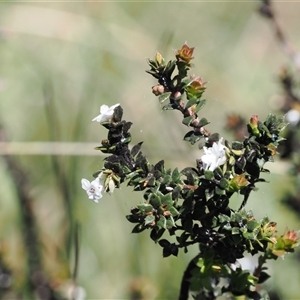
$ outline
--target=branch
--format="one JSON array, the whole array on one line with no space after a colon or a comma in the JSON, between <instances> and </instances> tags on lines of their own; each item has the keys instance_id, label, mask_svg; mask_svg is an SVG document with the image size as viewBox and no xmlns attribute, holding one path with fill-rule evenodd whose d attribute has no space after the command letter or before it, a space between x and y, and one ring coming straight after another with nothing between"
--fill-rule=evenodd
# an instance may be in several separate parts
<instances>
[{"instance_id":1,"label":"branch","mask_svg":"<svg viewBox=\"0 0 300 300\"><path fill-rule=\"evenodd\" d=\"M182 278L179 296L178 300L188 300L189 296L190 278L191 280L192 276L191 272L196 266L195 261L199 256L201 254L199 254L193 258L188 265L184 273Z\"/></svg>"},{"instance_id":2,"label":"branch","mask_svg":"<svg viewBox=\"0 0 300 300\"><path fill-rule=\"evenodd\" d=\"M287 38L278 22L277 17L274 11L273 4L272 6L271 0L262 0L262 4L259 9L259 12L265 17L270 20L272 26L275 33L275 36L278 42L282 48L284 52L291 60L295 66L298 72L299 70L300 72L300 54L295 47L295 46L290 43Z\"/></svg>"}]
</instances>

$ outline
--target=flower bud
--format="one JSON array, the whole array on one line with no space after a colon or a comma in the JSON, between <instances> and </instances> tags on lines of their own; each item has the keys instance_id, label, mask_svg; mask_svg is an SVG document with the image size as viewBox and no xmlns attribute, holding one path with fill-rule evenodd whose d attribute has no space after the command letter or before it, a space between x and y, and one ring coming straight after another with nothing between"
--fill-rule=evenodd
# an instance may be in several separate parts
<instances>
[{"instance_id":1,"label":"flower bud","mask_svg":"<svg viewBox=\"0 0 300 300\"><path fill-rule=\"evenodd\" d=\"M194 78L190 78L194 80L190 83L190 85L189 86L195 90L198 91L203 90L207 87L205 87L206 82L203 82L202 78L200 77L196 77Z\"/></svg>"},{"instance_id":2,"label":"flower bud","mask_svg":"<svg viewBox=\"0 0 300 300\"><path fill-rule=\"evenodd\" d=\"M281 237L282 240L285 246L284 249L285 251L289 252L293 249L299 245L299 232L292 230L286 230L286 231Z\"/></svg>"},{"instance_id":3,"label":"flower bud","mask_svg":"<svg viewBox=\"0 0 300 300\"><path fill-rule=\"evenodd\" d=\"M286 253L291 252L293 252L295 247L296 248L299 244L299 233L298 231L290 230L286 230L286 231L282 236L278 237L277 236L276 244L271 247L272 253L277 256L282 256Z\"/></svg>"},{"instance_id":4,"label":"flower bud","mask_svg":"<svg viewBox=\"0 0 300 300\"><path fill-rule=\"evenodd\" d=\"M189 64L189 62L193 59L192 54L193 56L194 47L190 47L185 43L179 51L178 49L175 55L178 61L181 61L186 63Z\"/></svg>"},{"instance_id":5,"label":"flower bud","mask_svg":"<svg viewBox=\"0 0 300 300\"><path fill-rule=\"evenodd\" d=\"M157 96L158 96L164 93L165 91L165 89L163 85L156 85L152 87L152 93Z\"/></svg>"},{"instance_id":6,"label":"flower bud","mask_svg":"<svg viewBox=\"0 0 300 300\"><path fill-rule=\"evenodd\" d=\"M276 147L272 144L270 144L265 147L271 152L271 156L275 156L277 154Z\"/></svg>"},{"instance_id":7,"label":"flower bud","mask_svg":"<svg viewBox=\"0 0 300 300\"><path fill-rule=\"evenodd\" d=\"M241 174L239 175L235 175L229 182L229 188L228 186L229 191L233 192L237 192L245 187L250 184L248 180L247 181L246 176L245 174Z\"/></svg>"},{"instance_id":8,"label":"flower bud","mask_svg":"<svg viewBox=\"0 0 300 300\"><path fill-rule=\"evenodd\" d=\"M248 129L249 133L250 133L256 136L259 136L260 134L258 127L258 115L252 115L251 120L250 118L250 123L248 123Z\"/></svg>"},{"instance_id":9,"label":"flower bud","mask_svg":"<svg viewBox=\"0 0 300 300\"><path fill-rule=\"evenodd\" d=\"M158 65L164 65L164 59L160 53L158 52L156 52L156 54L155 59Z\"/></svg>"}]
</instances>

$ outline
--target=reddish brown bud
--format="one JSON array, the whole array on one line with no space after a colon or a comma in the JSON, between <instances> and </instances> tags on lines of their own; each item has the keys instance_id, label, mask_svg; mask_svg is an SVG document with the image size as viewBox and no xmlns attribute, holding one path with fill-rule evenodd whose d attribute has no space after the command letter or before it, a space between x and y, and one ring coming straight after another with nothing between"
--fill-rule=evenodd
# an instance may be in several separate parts
<instances>
[{"instance_id":1,"label":"reddish brown bud","mask_svg":"<svg viewBox=\"0 0 300 300\"><path fill-rule=\"evenodd\" d=\"M180 50L177 50L176 55L176 57L178 61L182 61L186 63L188 63L193 59L192 54L193 56L194 47L190 47L185 43Z\"/></svg>"},{"instance_id":2,"label":"reddish brown bud","mask_svg":"<svg viewBox=\"0 0 300 300\"><path fill-rule=\"evenodd\" d=\"M153 86L152 89L152 93L157 96L158 96L164 93L165 91L165 89L163 85L155 85L157 86Z\"/></svg>"}]
</instances>

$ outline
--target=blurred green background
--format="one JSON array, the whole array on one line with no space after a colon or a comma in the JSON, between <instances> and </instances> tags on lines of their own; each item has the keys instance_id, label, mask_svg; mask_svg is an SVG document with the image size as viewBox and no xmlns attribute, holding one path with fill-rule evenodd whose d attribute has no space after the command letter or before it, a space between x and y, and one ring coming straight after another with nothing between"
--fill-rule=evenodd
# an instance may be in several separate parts
<instances>
[{"instance_id":1,"label":"blurred green background","mask_svg":"<svg viewBox=\"0 0 300 300\"><path fill-rule=\"evenodd\" d=\"M132 132L133 144L144 141L143 151L152 164L163 158L169 168L192 166L201 155L201 150L181 141L187 130L181 123L181 115L176 112L162 112L151 88L156 81L144 72L147 68L146 59L154 57L156 51L161 52L166 60L173 59L174 49L180 49L184 41L195 48L192 72L209 82L205 97L208 101L202 113L211 123L207 128L213 132L219 132L229 141L233 137L223 129L227 114L235 112L248 117L255 113L263 120L269 112L275 112L274 103L280 91L276 77L281 67L288 62L275 40L271 27L257 12L259 1L247 2L235 1L225 2L175 2L171 1L107 2L0 3L0 123L7 142L13 143L1 147L0 172L0 242L1 259L12 272L13 284L4 298L12 299L23 289L27 274L27 256L23 238L27 230L22 221L22 209L18 195L19 184L11 175L4 156L10 151L24 173L27 189L41 242L42 262L52 288L67 293L72 285L71 278L75 263L74 241L67 238L70 232L74 237L75 224L79 224L80 252L76 283L85 289L87 299L129 299L130 290L142 286L146 291L147 299L176 299L184 269L197 250L192 248L188 254L180 252L178 257L162 258L161 248L149 239L149 231L136 235L130 233L133 227L125 218L131 207L142 200L142 195L125 186L102 199L98 205L88 200L80 184L81 178L92 178L92 173L102 167L103 154L93 150L106 136L106 129L90 120L98 115L100 105L120 103L124 110L124 119L133 122ZM300 220L280 202L286 191L293 189L293 180L288 177L286 163L267 165L273 172L265 178L271 182L261 186L248 202L247 209L252 209L258 219L267 215L278 223L279 229L300 227ZM267 282L265 289L276 288L282 299L300 299L300 283L299 261L292 255L269 266L273 278ZM300 3L276 3L275 10L289 37L300 50L299 29ZM64 144L41 144L50 141Z\"/></svg>"}]
</instances>

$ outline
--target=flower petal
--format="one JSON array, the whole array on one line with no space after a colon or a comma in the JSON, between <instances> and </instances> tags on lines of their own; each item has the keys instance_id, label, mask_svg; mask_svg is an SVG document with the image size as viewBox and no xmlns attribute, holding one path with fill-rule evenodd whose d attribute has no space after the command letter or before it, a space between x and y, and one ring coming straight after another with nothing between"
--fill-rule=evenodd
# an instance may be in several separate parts
<instances>
[{"instance_id":1,"label":"flower petal","mask_svg":"<svg viewBox=\"0 0 300 300\"><path fill-rule=\"evenodd\" d=\"M106 122L110 120L112 117L115 108L120 105L119 103L114 105L110 107L109 107L106 105L105 104L101 105L100 110L100 114L91 121L96 121L100 123Z\"/></svg>"},{"instance_id":2,"label":"flower petal","mask_svg":"<svg viewBox=\"0 0 300 300\"><path fill-rule=\"evenodd\" d=\"M82 187L85 191L86 190L89 189L89 188L91 184L89 180L88 182L88 180L83 178L81 181Z\"/></svg>"}]
</instances>

